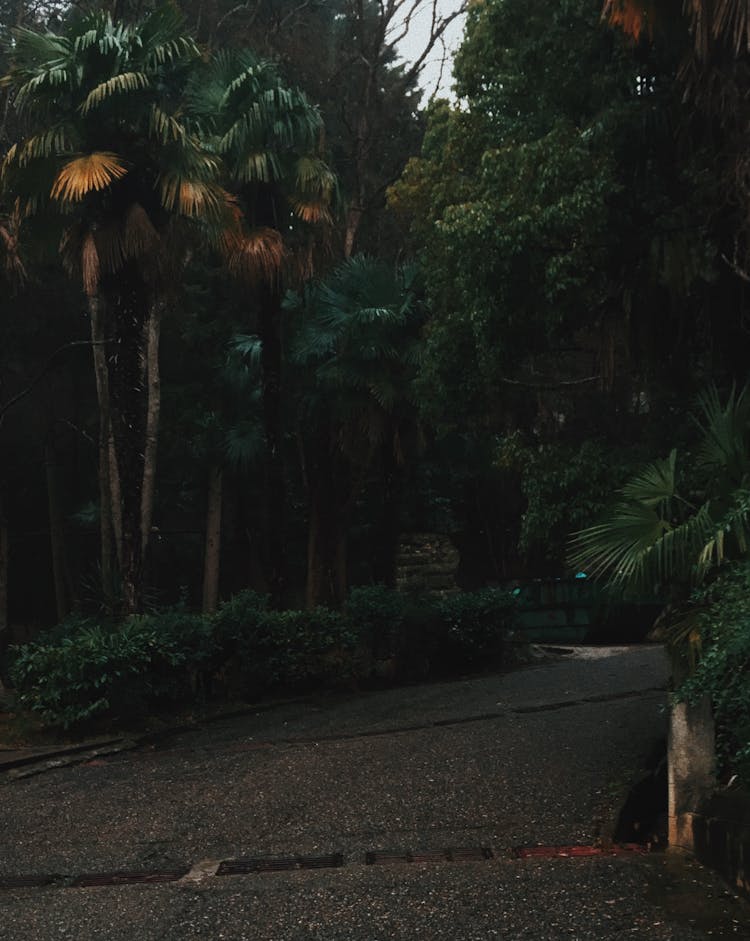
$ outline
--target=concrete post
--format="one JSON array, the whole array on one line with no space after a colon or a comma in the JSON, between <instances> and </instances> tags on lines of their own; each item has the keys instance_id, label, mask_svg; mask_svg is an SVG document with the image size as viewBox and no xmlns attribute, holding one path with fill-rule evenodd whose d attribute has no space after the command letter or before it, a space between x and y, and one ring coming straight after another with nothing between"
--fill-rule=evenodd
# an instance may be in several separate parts
<instances>
[{"instance_id":1,"label":"concrete post","mask_svg":"<svg viewBox=\"0 0 750 941\"><path fill-rule=\"evenodd\" d=\"M707 697L694 705L683 702L673 704L671 708L668 743L668 845L673 851L694 852L693 816L703 800L710 796L715 787L714 762L715 730L710 701ZM677 687L685 675L685 669L681 664L674 663L674 680Z\"/></svg>"}]
</instances>

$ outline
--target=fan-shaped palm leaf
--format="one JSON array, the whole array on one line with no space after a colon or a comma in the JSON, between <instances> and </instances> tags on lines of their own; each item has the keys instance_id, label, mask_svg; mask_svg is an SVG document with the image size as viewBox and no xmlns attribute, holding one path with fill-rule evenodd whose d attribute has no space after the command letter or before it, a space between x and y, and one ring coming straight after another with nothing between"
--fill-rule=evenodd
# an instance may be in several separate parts
<instances>
[{"instance_id":1,"label":"fan-shaped palm leaf","mask_svg":"<svg viewBox=\"0 0 750 941\"><path fill-rule=\"evenodd\" d=\"M114 181L121 179L128 172L116 154L105 152L94 152L74 159L65 164L56 177L50 193L51 197L62 202L79 202L89 193L105 189Z\"/></svg>"},{"instance_id":2,"label":"fan-shaped palm leaf","mask_svg":"<svg viewBox=\"0 0 750 941\"><path fill-rule=\"evenodd\" d=\"M272 282L279 276L285 253L282 236L278 230L268 227L258 227L245 235L237 242L229 259L230 271L251 283Z\"/></svg>"},{"instance_id":3,"label":"fan-shaped palm leaf","mask_svg":"<svg viewBox=\"0 0 750 941\"><path fill-rule=\"evenodd\" d=\"M623 496L628 500L639 502L648 507L658 507L666 504L675 496L675 471L677 452L673 449L667 459L652 462L642 471L625 484L622 490Z\"/></svg>"}]
</instances>

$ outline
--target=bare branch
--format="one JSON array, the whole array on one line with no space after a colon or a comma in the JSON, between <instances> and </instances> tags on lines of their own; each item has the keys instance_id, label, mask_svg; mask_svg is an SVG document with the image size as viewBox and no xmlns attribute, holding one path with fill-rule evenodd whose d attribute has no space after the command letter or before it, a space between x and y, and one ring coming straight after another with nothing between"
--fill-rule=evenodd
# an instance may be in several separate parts
<instances>
[{"instance_id":1,"label":"bare branch","mask_svg":"<svg viewBox=\"0 0 750 941\"><path fill-rule=\"evenodd\" d=\"M505 377L499 377L499 381L505 384L519 387L544 390L553 390L561 388L573 387L591 383L601 380L601 376L590 376L588 377L571 380L561 380L545 379L539 382L532 382L512 379Z\"/></svg>"},{"instance_id":2,"label":"bare branch","mask_svg":"<svg viewBox=\"0 0 750 941\"><path fill-rule=\"evenodd\" d=\"M743 268L735 261L731 260L723 253L720 258L730 267L733 272L745 282L750 283L750 272Z\"/></svg>"},{"instance_id":3,"label":"bare branch","mask_svg":"<svg viewBox=\"0 0 750 941\"><path fill-rule=\"evenodd\" d=\"M222 16L216 25L214 32L218 32L227 20L239 13L247 12L252 5L251 0L248 0L248 2L235 6ZM252 26L259 15L263 0L255 0L254 9L251 14L248 25Z\"/></svg>"},{"instance_id":4,"label":"bare branch","mask_svg":"<svg viewBox=\"0 0 750 941\"><path fill-rule=\"evenodd\" d=\"M93 340L81 340L79 341L72 341L62 345L51 354L42 368L30 383L22 390L13 396L6 402L0 406L0 425L1 425L8 411L14 406L28 396L51 369L59 355L70 349L84 346L89 347L95 345ZM97 341L97 345L109 342L104 340L102 341Z\"/></svg>"}]
</instances>

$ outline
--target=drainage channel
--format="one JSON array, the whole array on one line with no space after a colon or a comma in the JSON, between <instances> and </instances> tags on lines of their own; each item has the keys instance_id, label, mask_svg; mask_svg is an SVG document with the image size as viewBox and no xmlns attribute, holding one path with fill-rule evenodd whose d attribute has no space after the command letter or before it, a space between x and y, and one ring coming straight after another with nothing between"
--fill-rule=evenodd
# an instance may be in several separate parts
<instances>
[{"instance_id":1,"label":"drainage channel","mask_svg":"<svg viewBox=\"0 0 750 941\"><path fill-rule=\"evenodd\" d=\"M207 876L214 877L252 875L310 870L338 869L349 865L384 866L477 863L503 859L517 860L598 858L641 855L650 852L643 844L616 844L604 846L574 844L558 846L522 846L513 848L509 853L498 854L489 847L453 847L444 849L403 852L375 851L347 860L342 852L318 856L253 857L201 862L191 867L185 866L160 870L123 870L80 874L73 876L57 874L36 874L16 876L0 876L0 890L8 891L35 888L89 888L160 884L203 880Z\"/></svg>"}]
</instances>

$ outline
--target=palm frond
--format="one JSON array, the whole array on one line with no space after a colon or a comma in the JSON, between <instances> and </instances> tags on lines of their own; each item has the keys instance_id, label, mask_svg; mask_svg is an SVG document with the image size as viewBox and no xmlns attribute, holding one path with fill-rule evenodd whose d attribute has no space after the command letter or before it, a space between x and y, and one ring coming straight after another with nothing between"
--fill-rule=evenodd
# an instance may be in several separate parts
<instances>
[{"instance_id":1,"label":"palm frond","mask_svg":"<svg viewBox=\"0 0 750 941\"><path fill-rule=\"evenodd\" d=\"M125 72L116 75L99 84L90 91L79 108L81 115L85 116L94 108L98 107L113 95L128 93L148 88L150 84L149 78L144 72Z\"/></svg>"},{"instance_id":2,"label":"palm frond","mask_svg":"<svg viewBox=\"0 0 750 941\"><path fill-rule=\"evenodd\" d=\"M576 533L571 537L568 556L570 564L594 578L606 577L611 584L623 584L637 582L643 574L645 555L662 541L671 526L652 507L637 503L618 505L603 521ZM660 565L664 564L664 553L659 553Z\"/></svg>"},{"instance_id":3,"label":"palm frond","mask_svg":"<svg viewBox=\"0 0 750 941\"><path fill-rule=\"evenodd\" d=\"M153 255L157 251L160 241L158 233L145 209L138 203L134 203L128 210L125 217L122 242L124 255L128 258L137 258L146 255Z\"/></svg>"},{"instance_id":4,"label":"palm frond","mask_svg":"<svg viewBox=\"0 0 750 941\"><path fill-rule=\"evenodd\" d=\"M256 464L263 456L265 449L265 437L260 422L250 419L238 423L227 431L224 443L224 450L227 462L233 467L244 470Z\"/></svg>"},{"instance_id":5,"label":"palm frond","mask_svg":"<svg viewBox=\"0 0 750 941\"><path fill-rule=\"evenodd\" d=\"M262 350L262 342L257 335L238 334L232 337L229 347L230 355L234 360L239 359L243 366L252 370L260 369Z\"/></svg>"},{"instance_id":6,"label":"palm frond","mask_svg":"<svg viewBox=\"0 0 750 941\"><path fill-rule=\"evenodd\" d=\"M166 144L176 141L183 141L186 136L186 131L183 125L174 116L167 113L157 105L152 104L149 120L149 133L161 143Z\"/></svg>"},{"instance_id":7,"label":"palm frond","mask_svg":"<svg viewBox=\"0 0 750 941\"><path fill-rule=\"evenodd\" d=\"M216 184L194 179L187 179L180 173L169 172L162 175L160 182L160 196L162 204L167 211L174 212L193 218L210 216L219 217L224 209L225 202L223 189Z\"/></svg>"},{"instance_id":8,"label":"palm frond","mask_svg":"<svg viewBox=\"0 0 750 941\"><path fill-rule=\"evenodd\" d=\"M21 285L27 278L27 272L19 251L18 236L21 223L20 215L17 206L12 215L6 219L4 224L0 223L0 241L3 247L5 269L10 281Z\"/></svg>"},{"instance_id":9,"label":"palm frond","mask_svg":"<svg viewBox=\"0 0 750 941\"><path fill-rule=\"evenodd\" d=\"M83 242L81 253L81 268L84 292L88 295L95 295L98 291L100 279L100 267L99 258L93 233L89 232Z\"/></svg>"},{"instance_id":10,"label":"palm frond","mask_svg":"<svg viewBox=\"0 0 750 941\"><path fill-rule=\"evenodd\" d=\"M123 242L123 228L119 219L115 217L108 219L98 225L95 231L95 242L99 259L100 270L108 274L114 274L121 270L125 263L126 254Z\"/></svg>"},{"instance_id":11,"label":"palm frond","mask_svg":"<svg viewBox=\"0 0 750 941\"><path fill-rule=\"evenodd\" d=\"M95 152L74 159L66 164L59 172L52 186L51 197L62 202L78 202L90 193L107 188L112 182L120 179L128 173L117 154L106 152Z\"/></svg>"},{"instance_id":12,"label":"palm frond","mask_svg":"<svg viewBox=\"0 0 750 941\"><path fill-rule=\"evenodd\" d=\"M72 143L74 135L73 129L67 124L58 124L45 131L27 138L19 149L15 143L6 156L6 161L11 162L15 159L17 154L18 166L23 167L33 160L44 159L54 155L61 155L72 151Z\"/></svg>"},{"instance_id":13,"label":"palm frond","mask_svg":"<svg viewBox=\"0 0 750 941\"><path fill-rule=\"evenodd\" d=\"M281 175L281 166L277 155L273 151L263 150L261 151L251 152L243 156L235 171L235 175L241 183L257 182L271 183Z\"/></svg>"},{"instance_id":14,"label":"palm frond","mask_svg":"<svg viewBox=\"0 0 750 941\"><path fill-rule=\"evenodd\" d=\"M734 386L730 391L726 403L722 403L717 387L712 385L699 396L700 417L694 418L704 437L698 453L698 460L707 476L715 478L716 474L726 476L735 485L740 486L750 472L750 392L746 386L738 392Z\"/></svg>"},{"instance_id":15,"label":"palm frond","mask_svg":"<svg viewBox=\"0 0 750 941\"><path fill-rule=\"evenodd\" d=\"M328 203L320 200L310 200L306 201L292 198L291 203L292 208L296 216L306 223L313 225L323 223L330 224L332 219Z\"/></svg>"},{"instance_id":16,"label":"palm frond","mask_svg":"<svg viewBox=\"0 0 750 941\"><path fill-rule=\"evenodd\" d=\"M278 230L267 227L259 227L244 236L239 242L229 259L229 268L234 275L246 279L249 283L272 282L278 277L284 259L285 251L282 236Z\"/></svg>"},{"instance_id":17,"label":"palm frond","mask_svg":"<svg viewBox=\"0 0 750 941\"><path fill-rule=\"evenodd\" d=\"M21 112L34 101L39 94L47 88L54 89L71 83L72 74L67 64L61 63L48 68L29 79L23 84L19 86L14 101L16 108Z\"/></svg>"},{"instance_id":18,"label":"palm frond","mask_svg":"<svg viewBox=\"0 0 750 941\"><path fill-rule=\"evenodd\" d=\"M639 502L649 507L656 507L664 504L675 496L675 471L677 452L673 449L666 459L656 461L650 464L623 486L622 493L626 499Z\"/></svg>"}]
</instances>

